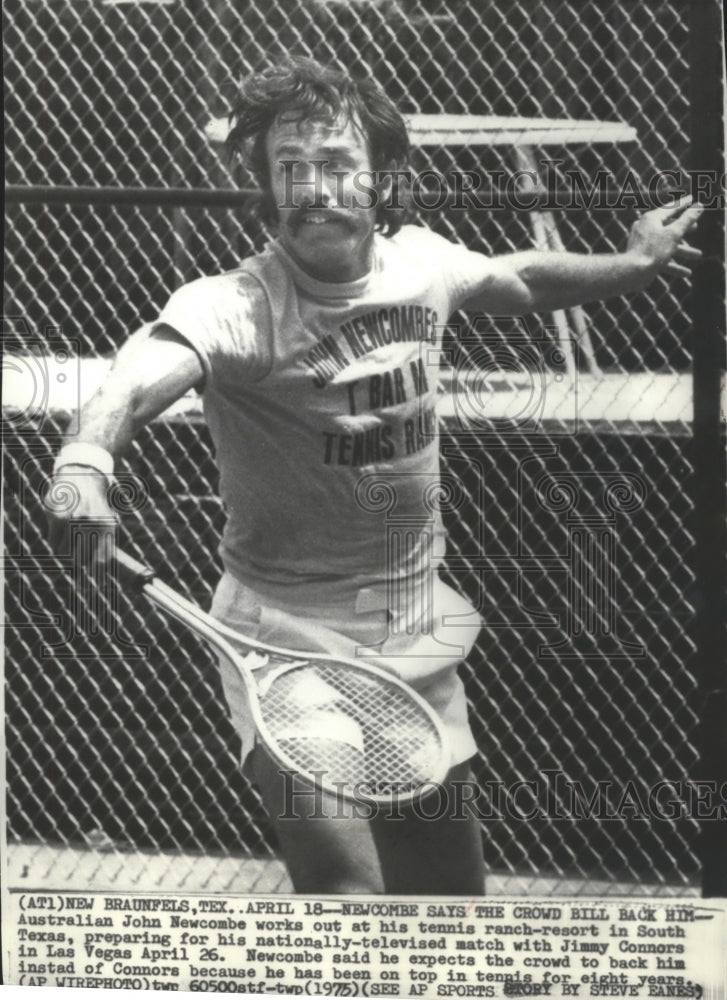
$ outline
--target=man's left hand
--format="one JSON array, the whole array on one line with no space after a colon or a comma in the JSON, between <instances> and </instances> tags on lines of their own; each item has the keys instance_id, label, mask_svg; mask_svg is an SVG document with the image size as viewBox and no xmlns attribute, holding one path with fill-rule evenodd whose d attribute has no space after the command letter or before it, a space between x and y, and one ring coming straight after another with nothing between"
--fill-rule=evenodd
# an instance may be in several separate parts
<instances>
[{"instance_id":1,"label":"man's left hand","mask_svg":"<svg viewBox=\"0 0 727 1000\"><path fill-rule=\"evenodd\" d=\"M684 238L694 229L703 211L702 205L694 205L690 195L670 207L662 207L649 211L636 221L629 236L627 252L644 260L652 274L665 272L688 277L692 273L686 262L702 257L701 251L684 242Z\"/></svg>"}]
</instances>

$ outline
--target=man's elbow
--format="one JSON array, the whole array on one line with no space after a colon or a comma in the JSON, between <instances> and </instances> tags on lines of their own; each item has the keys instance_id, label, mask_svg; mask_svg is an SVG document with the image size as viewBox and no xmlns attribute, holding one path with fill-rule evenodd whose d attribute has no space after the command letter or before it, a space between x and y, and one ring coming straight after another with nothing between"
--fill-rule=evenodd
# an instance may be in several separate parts
<instances>
[{"instance_id":1,"label":"man's elbow","mask_svg":"<svg viewBox=\"0 0 727 1000\"><path fill-rule=\"evenodd\" d=\"M507 311L507 315L512 316L520 316L532 313L538 312L541 307L539 303L538 297L528 285L524 283L514 292Z\"/></svg>"},{"instance_id":2,"label":"man's elbow","mask_svg":"<svg viewBox=\"0 0 727 1000\"><path fill-rule=\"evenodd\" d=\"M538 298L534 290L535 282L536 259L531 251L522 251L495 260L487 277L470 301L466 303L465 308L480 310L494 316L520 316L537 310Z\"/></svg>"},{"instance_id":3,"label":"man's elbow","mask_svg":"<svg viewBox=\"0 0 727 1000\"><path fill-rule=\"evenodd\" d=\"M551 289L542 286L541 275L541 269L542 265L541 256L537 251L522 253L512 285L513 296L517 303L519 313L535 313L547 308L547 301L550 297Z\"/></svg>"},{"instance_id":4,"label":"man's elbow","mask_svg":"<svg viewBox=\"0 0 727 1000\"><path fill-rule=\"evenodd\" d=\"M530 289L524 284L516 287L510 287L505 291L499 290L497 294L481 295L473 298L464 304L464 310L482 312L491 316L516 317L538 311L536 298Z\"/></svg>"}]
</instances>

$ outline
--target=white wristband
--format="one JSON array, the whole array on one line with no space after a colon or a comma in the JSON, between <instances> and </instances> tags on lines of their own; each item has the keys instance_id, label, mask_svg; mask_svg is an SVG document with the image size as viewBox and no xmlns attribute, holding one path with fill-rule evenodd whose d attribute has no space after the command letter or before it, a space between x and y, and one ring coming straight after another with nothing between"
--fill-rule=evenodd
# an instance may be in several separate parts
<instances>
[{"instance_id":1,"label":"white wristband","mask_svg":"<svg viewBox=\"0 0 727 1000\"><path fill-rule=\"evenodd\" d=\"M90 467L107 476L112 476L114 469L114 459L110 452L100 446L88 443L74 442L65 445L58 454L54 463L54 475L64 466L71 465L80 465Z\"/></svg>"}]
</instances>

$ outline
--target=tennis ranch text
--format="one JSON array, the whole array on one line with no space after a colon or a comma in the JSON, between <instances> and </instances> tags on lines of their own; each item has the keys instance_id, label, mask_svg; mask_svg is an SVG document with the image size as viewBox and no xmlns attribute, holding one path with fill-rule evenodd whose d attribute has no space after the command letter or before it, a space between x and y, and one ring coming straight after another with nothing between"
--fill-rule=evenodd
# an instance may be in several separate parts
<instances>
[{"instance_id":1,"label":"tennis ranch text","mask_svg":"<svg viewBox=\"0 0 727 1000\"><path fill-rule=\"evenodd\" d=\"M684 902L644 903L580 902L418 901L226 897L146 896L127 894L13 892L5 941L10 982L17 985L144 989L231 993L277 993L314 996L509 997L642 997L697 998L710 995L710 961L717 962L718 941L724 941L725 911ZM714 940L713 956L705 944Z\"/></svg>"}]
</instances>

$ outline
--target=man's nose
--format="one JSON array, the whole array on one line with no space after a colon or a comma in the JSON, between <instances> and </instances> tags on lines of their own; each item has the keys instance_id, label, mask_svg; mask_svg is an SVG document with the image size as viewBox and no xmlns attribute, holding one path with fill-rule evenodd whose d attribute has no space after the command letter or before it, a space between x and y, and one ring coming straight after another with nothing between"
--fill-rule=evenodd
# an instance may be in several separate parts
<instances>
[{"instance_id":1,"label":"man's nose","mask_svg":"<svg viewBox=\"0 0 727 1000\"><path fill-rule=\"evenodd\" d=\"M301 208L329 206L335 202L335 186L325 170L327 161L323 160L301 161L296 165L295 176L295 186L298 196L298 201Z\"/></svg>"}]
</instances>

